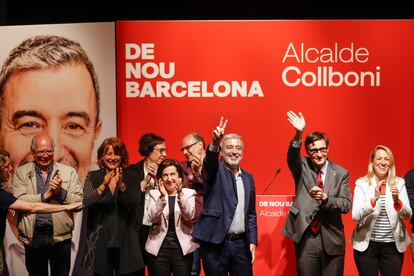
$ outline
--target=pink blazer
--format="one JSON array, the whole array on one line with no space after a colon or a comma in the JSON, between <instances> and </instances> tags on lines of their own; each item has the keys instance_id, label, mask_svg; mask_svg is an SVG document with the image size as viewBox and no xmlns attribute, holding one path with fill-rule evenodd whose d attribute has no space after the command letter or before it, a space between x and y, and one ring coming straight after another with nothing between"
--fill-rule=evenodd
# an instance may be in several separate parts
<instances>
[{"instance_id":1,"label":"pink blazer","mask_svg":"<svg viewBox=\"0 0 414 276\"><path fill-rule=\"evenodd\" d=\"M200 246L192 240L192 232L194 227L193 222L196 212L195 201L196 191L192 189L183 188L183 196L181 200L176 199L175 204L175 214L174 212L176 234L183 252L186 255L192 252ZM150 190L150 198L148 206L148 220L152 222L152 224L148 238L145 247L146 251L153 255L157 256L161 246L166 236L168 227L168 217L169 213L168 198L163 201L159 199L161 193L157 190Z\"/></svg>"}]
</instances>

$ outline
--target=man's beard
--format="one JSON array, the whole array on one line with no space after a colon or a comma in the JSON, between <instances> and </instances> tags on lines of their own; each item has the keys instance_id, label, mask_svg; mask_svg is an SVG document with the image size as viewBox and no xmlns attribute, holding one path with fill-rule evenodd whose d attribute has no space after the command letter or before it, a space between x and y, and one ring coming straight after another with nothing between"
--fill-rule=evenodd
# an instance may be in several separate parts
<instances>
[{"instance_id":1,"label":"man's beard","mask_svg":"<svg viewBox=\"0 0 414 276\"><path fill-rule=\"evenodd\" d=\"M240 163L242 159L242 156L240 156L237 160L233 161L229 156L223 156L223 159L226 164L231 168L238 168Z\"/></svg>"}]
</instances>

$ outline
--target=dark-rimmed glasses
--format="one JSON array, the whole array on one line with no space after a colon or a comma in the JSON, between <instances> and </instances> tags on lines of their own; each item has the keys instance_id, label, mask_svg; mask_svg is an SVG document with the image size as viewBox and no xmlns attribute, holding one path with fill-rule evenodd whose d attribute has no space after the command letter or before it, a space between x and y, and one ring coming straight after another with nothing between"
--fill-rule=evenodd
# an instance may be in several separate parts
<instances>
[{"instance_id":1,"label":"dark-rimmed glasses","mask_svg":"<svg viewBox=\"0 0 414 276\"><path fill-rule=\"evenodd\" d=\"M323 148L319 148L309 149L310 156L311 155L315 155L319 153L319 152L323 154L326 154L327 153L327 149L329 148L326 147L321 147Z\"/></svg>"},{"instance_id":2,"label":"dark-rimmed glasses","mask_svg":"<svg viewBox=\"0 0 414 276\"><path fill-rule=\"evenodd\" d=\"M200 142L201 141L197 141L195 142L194 142L186 146L182 147L180 151L184 151L185 150L190 151L188 150L196 144Z\"/></svg>"},{"instance_id":3,"label":"dark-rimmed glasses","mask_svg":"<svg viewBox=\"0 0 414 276\"><path fill-rule=\"evenodd\" d=\"M54 152L54 150L47 150L37 151L38 150L34 151L35 154L39 156L44 156L42 155L47 154L49 156L53 154Z\"/></svg>"},{"instance_id":4,"label":"dark-rimmed glasses","mask_svg":"<svg viewBox=\"0 0 414 276\"><path fill-rule=\"evenodd\" d=\"M162 154L166 153L166 148L154 148L152 149L158 152L162 155Z\"/></svg>"}]
</instances>

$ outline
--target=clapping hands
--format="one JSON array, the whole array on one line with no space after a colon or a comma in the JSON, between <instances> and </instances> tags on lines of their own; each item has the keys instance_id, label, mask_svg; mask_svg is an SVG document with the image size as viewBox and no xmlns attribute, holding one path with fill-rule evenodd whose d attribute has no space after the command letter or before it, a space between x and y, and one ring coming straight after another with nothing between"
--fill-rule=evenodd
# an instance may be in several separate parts
<instances>
[{"instance_id":1,"label":"clapping hands","mask_svg":"<svg viewBox=\"0 0 414 276\"><path fill-rule=\"evenodd\" d=\"M378 181L376 186L375 187L374 197L374 201L377 201L379 198L381 194L381 186L384 185L385 185L385 180L381 180L379 181Z\"/></svg>"},{"instance_id":2,"label":"clapping hands","mask_svg":"<svg viewBox=\"0 0 414 276\"><path fill-rule=\"evenodd\" d=\"M150 189L151 189L150 184L152 179L156 180L156 173L157 175L158 166L157 164L152 162L149 162L145 164L147 172L148 172L146 176L140 183L141 191L146 191Z\"/></svg>"},{"instance_id":3,"label":"clapping hands","mask_svg":"<svg viewBox=\"0 0 414 276\"><path fill-rule=\"evenodd\" d=\"M193 158L191 162L191 167L192 175L199 175L201 173L202 163L203 160L202 160L200 155L193 153Z\"/></svg>"},{"instance_id":4,"label":"clapping hands","mask_svg":"<svg viewBox=\"0 0 414 276\"><path fill-rule=\"evenodd\" d=\"M59 170L56 170L55 174L49 182L48 188L46 192L44 194L45 200L49 200L50 199L56 194L57 194L61 191L62 187L62 180L59 174Z\"/></svg>"},{"instance_id":5,"label":"clapping hands","mask_svg":"<svg viewBox=\"0 0 414 276\"><path fill-rule=\"evenodd\" d=\"M55 194L59 193L61 191L62 185L62 180L59 174L57 172L54 177L50 180L49 185L49 187L52 193Z\"/></svg>"},{"instance_id":6,"label":"clapping hands","mask_svg":"<svg viewBox=\"0 0 414 276\"><path fill-rule=\"evenodd\" d=\"M390 185L390 189L392 196L394 204L395 202L396 204L399 200L399 194L398 187L396 185L392 185L391 187Z\"/></svg>"},{"instance_id":7,"label":"clapping hands","mask_svg":"<svg viewBox=\"0 0 414 276\"><path fill-rule=\"evenodd\" d=\"M157 182L157 186L159 191L160 191L162 199L163 198L165 198L168 194L166 189L163 183L163 181L164 180L160 179Z\"/></svg>"},{"instance_id":8,"label":"clapping hands","mask_svg":"<svg viewBox=\"0 0 414 276\"><path fill-rule=\"evenodd\" d=\"M105 175L103 184L111 190L112 194L114 193L116 187L124 188L125 184L123 182L123 171L121 167L117 167L116 169L109 171Z\"/></svg>"}]
</instances>

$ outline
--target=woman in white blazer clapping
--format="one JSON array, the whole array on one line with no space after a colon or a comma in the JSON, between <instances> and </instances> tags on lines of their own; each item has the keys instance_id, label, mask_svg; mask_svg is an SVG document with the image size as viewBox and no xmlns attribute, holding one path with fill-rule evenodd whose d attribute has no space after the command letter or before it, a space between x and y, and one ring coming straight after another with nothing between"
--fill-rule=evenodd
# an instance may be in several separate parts
<instances>
[{"instance_id":1,"label":"woman in white blazer clapping","mask_svg":"<svg viewBox=\"0 0 414 276\"><path fill-rule=\"evenodd\" d=\"M394 158L391 150L387 146L379 145L374 148L371 154L369 162L367 175L357 180L355 186L352 213L352 218L356 223L356 227L352 235L352 239L354 251L354 257L358 271L361 276L370 275L378 275L378 271L383 276L391 275L394 276L400 275L404 258L404 252L411 241L409 234L404 225L403 220L409 220L412 214L405 185L404 179L396 176Z\"/></svg>"}]
</instances>

